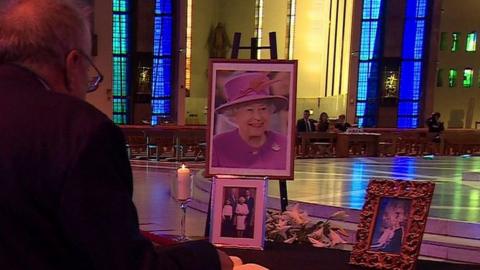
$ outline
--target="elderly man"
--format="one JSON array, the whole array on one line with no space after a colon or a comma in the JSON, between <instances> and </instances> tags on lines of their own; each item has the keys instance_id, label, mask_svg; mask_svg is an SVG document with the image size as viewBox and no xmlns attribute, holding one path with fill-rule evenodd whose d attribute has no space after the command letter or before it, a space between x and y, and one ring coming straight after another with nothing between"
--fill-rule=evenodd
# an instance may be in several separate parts
<instances>
[{"instance_id":1,"label":"elderly man","mask_svg":"<svg viewBox=\"0 0 480 270\"><path fill-rule=\"evenodd\" d=\"M156 252L151 243L140 235L136 210L132 200L132 176L121 131L103 114L83 100L87 91L95 90L102 78L100 74L92 81L88 81L88 68L96 69L87 55L91 48L88 20L82 10L67 0L1 0L0 5L0 184L0 269L116 269L231 269L231 262L225 254L217 252L215 248L206 242L192 242Z\"/></svg>"}]
</instances>

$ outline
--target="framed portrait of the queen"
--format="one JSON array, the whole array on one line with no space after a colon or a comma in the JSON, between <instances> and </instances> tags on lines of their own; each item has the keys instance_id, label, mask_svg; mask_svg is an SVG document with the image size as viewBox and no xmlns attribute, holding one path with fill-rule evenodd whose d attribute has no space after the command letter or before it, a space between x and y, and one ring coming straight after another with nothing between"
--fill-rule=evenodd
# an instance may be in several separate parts
<instances>
[{"instance_id":1,"label":"framed portrait of the queen","mask_svg":"<svg viewBox=\"0 0 480 270\"><path fill-rule=\"evenodd\" d=\"M356 235L357 241L353 248L350 259L351 264L378 269L403 269L407 270L414 269L419 253L433 195L435 184L430 181L379 179L372 179L369 183L365 203L363 207Z\"/></svg>"},{"instance_id":2,"label":"framed portrait of the queen","mask_svg":"<svg viewBox=\"0 0 480 270\"><path fill-rule=\"evenodd\" d=\"M224 175L259 176L277 179L293 179L294 140L294 120L295 114L297 62L292 60L277 60L273 61L251 60L211 60L209 73L210 77L209 109L208 124L207 175Z\"/></svg>"}]
</instances>

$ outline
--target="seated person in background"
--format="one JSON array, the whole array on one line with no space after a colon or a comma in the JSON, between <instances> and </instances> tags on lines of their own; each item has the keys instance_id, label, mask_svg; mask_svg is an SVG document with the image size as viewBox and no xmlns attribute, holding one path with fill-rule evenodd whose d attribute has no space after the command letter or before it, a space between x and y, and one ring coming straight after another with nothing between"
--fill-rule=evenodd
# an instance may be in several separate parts
<instances>
[{"instance_id":1,"label":"seated person in background","mask_svg":"<svg viewBox=\"0 0 480 270\"><path fill-rule=\"evenodd\" d=\"M431 117L430 117L426 120L426 124L429 132L435 132L439 133L443 131L444 131L444 126L443 122L440 122L439 119L441 115L439 112L434 112Z\"/></svg>"},{"instance_id":2,"label":"seated person in background","mask_svg":"<svg viewBox=\"0 0 480 270\"><path fill-rule=\"evenodd\" d=\"M317 131L322 132L327 132L329 129L329 118L327 113L326 112L322 112L320 115L318 124L317 125Z\"/></svg>"},{"instance_id":3,"label":"seated person in background","mask_svg":"<svg viewBox=\"0 0 480 270\"><path fill-rule=\"evenodd\" d=\"M341 132L346 132L349 127L351 127L351 126L347 121L346 123L346 118L344 114L340 115L336 123L335 124L335 129L336 129Z\"/></svg>"},{"instance_id":4,"label":"seated person in background","mask_svg":"<svg viewBox=\"0 0 480 270\"><path fill-rule=\"evenodd\" d=\"M439 112L434 112L431 117L430 117L426 120L426 124L428 128L428 132L435 134L433 140L435 142L440 142L440 133L444 131L444 123L439 121L440 116L441 116Z\"/></svg>"},{"instance_id":5,"label":"seated person in background","mask_svg":"<svg viewBox=\"0 0 480 270\"><path fill-rule=\"evenodd\" d=\"M303 118L298 120L297 123L297 132L309 132L317 130L315 125L316 121L312 119L308 118L310 117L310 111L308 110L304 110L303 117Z\"/></svg>"}]
</instances>

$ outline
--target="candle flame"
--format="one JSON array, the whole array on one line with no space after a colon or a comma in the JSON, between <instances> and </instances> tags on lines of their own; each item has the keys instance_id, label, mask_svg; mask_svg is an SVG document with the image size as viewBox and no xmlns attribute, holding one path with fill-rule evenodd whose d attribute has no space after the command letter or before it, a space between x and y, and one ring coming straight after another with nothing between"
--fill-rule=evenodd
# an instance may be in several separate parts
<instances>
[{"instance_id":1,"label":"candle flame","mask_svg":"<svg viewBox=\"0 0 480 270\"><path fill-rule=\"evenodd\" d=\"M185 164L182 164L181 167L183 169L187 168L186 167Z\"/></svg>"}]
</instances>

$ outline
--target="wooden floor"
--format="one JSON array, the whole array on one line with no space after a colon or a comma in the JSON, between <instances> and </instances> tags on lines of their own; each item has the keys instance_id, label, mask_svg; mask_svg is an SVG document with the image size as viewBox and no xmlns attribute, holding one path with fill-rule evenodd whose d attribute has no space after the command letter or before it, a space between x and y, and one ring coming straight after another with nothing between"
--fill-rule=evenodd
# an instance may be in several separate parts
<instances>
[{"instance_id":1,"label":"wooden floor","mask_svg":"<svg viewBox=\"0 0 480 270\"><path fill-rule=\"evenodd\" d=\"M295 180L288 182L288 197L292 200L356 209L360 209L363 205L366 187L370 178L385 178L431 180L437 183L430 212L431 217L464 221L475 223L480 223L480 181L462 181L462 172L480 171L480 157L465 158L457 157L437 157L432 160L413 157L395 157L393 158L304 159L295 161ZM174 168L180 165L176 163L132 161L132 165L134 176L134 201L137 207L141 225L143 229L173 234L178 233L180 221L180 210L178 205L169 195L170 180L174 177ZM189 208L187 215L187 229L188 235L203 235L206 214ZM278 184L274 181L270 181L268 196L278 197ZM197 171L203 168L204 164L199 161L186 164Z\"/></svg>"}]
</instances>

